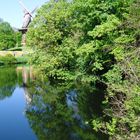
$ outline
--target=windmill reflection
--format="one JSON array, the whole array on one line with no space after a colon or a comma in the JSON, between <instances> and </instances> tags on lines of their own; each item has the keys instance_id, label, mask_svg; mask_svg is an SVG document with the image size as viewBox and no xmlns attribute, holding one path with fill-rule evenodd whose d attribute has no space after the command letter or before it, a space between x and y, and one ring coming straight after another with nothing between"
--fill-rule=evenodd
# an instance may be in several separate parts
<instances>
[{"instance_id":1,"label":"windmill reflection","mask_svg":"<svg viewBox=\"0 0 140 140\"><path fill-rule=\"evenodd\" d=\"M29 105L32 100L28 91L28 85L31 81L35 79L35 77L33 73L33 67L32 66L26 67L28 66L20 66L22 67L18 67L17 66L16 71L18 78L21 74L22 79L21 77L22 81L21 87L24 89L24 95L26 100L26 104Z\"/></svg>"},{"instance_id":2,"label":"windmill reflection","mask_svg":"<svg viewBox=\"0 0 140 140\"><path fill-rule=\"evenodd\" d=\"M27 67L25 66L21 66L23 67L18 67L16 68L16 72L19 77L20 73L22 75L22 79L23 83L22 87L27 87L28 83L29 82L33 80L34 80L35 76L34 78L33 70L32 66Z\"/></svg>"}]
</instances>

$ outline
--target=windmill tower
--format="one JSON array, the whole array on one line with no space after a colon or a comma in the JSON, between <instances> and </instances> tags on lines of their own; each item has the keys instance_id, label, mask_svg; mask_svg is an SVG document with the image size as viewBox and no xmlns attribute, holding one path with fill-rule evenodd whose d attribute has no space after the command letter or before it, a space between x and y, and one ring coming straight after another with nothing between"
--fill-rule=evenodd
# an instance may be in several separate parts
<instances>
[{"instance_id":1,"label":"windmill tower","mask_svg":"<svg viewBox=\"0 0 140 140\"><path fill-rule=\"evenodd\" d=\"M31 21L33 16L32 16L36 9L36 8L31 12L25 7L22 1L19 1L19 2L23 9L24 15L23 21L22 28L18 30L22 33L22 44L21 42L22 46L25 46L26 44L26 33L28 29L28 27Z\"/></svg>"}]
</instances>

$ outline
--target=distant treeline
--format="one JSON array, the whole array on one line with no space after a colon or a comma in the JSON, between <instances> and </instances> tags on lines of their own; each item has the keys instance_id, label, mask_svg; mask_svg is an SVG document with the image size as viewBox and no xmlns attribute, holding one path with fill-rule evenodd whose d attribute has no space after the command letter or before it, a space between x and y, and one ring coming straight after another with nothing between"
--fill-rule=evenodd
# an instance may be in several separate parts
<instances>
[{"instance_id":1,"label":"distant treeline","mask_svg":"<svg viewBox=\"0 0 140 140\"><path fill-rule=\"evenodd\" d=\"M21 47L21 33L20 33L12 28L9 23L4 21L1 19L0 20L0 50L5 50L16 47Z\"/></svg>"}]
</instances>

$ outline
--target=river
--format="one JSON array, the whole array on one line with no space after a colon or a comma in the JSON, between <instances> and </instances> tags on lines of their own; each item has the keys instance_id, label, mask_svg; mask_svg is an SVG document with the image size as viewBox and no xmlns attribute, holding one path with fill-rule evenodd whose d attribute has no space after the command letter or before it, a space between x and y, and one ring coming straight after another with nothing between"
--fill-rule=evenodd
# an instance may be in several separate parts
<instances>
[{"instance_id":1,"label":"river","mask_svg":"<svg viewBox=\"0 0 140 140\"><path fill-rule=\"evenodd\" d=\"M95 114L100 116L101 109L98 105L102 100L103 97L98 96L98 94L94 94L94 88L93 90L87 86L75 85L71 83L63 84L51 84L47 79L46 81L38 74L34 73L32 67L20 66L15 67L1 67L0 70L0 140L106 140L107 138L99 133L95 133L92 128L92 127L88 122L92 120Z\"/></svg>"}]
</instances>

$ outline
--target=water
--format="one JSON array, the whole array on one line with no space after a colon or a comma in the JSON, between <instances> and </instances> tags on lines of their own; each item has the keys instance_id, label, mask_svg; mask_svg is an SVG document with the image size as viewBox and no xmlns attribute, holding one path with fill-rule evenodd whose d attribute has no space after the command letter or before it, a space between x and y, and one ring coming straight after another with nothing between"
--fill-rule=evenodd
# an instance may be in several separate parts
<instances>
[{"instance_id":1,"label":"water","mask_svg":"<svg viewBox=\"0 0 140 140\"><path fill-rule=\"evenodd\" d=\"M25 114L25 112L27 101L25 97L25 88L22 87L22 75L17 75L15 68L1 68L0 71L0 95L0 140L37 140L37 138L35 134L31 128L29 124L28 120Z\"/></svg>"},{"instance_id":2,"label":"water","mask_svg":"<svg viewBox=\"0 0 140 140\"><path fill-rule=\"evenodd\" d=\"M98 96L90 92L95 92L88 87L74 86L73 84L59 85L52 85L49 81L45 81L37 74L33 73L31 67L1 67L0 70L0 140L106 140L107 138L100 134L93 131L92 127L86 123L93 118L95 114L100 116L101 114L96 110L101 108L98 106L98 102L101 102L102 97L98 97ZM90 102L95 101L96 102Z\"/></svg>"}]
</instances>

